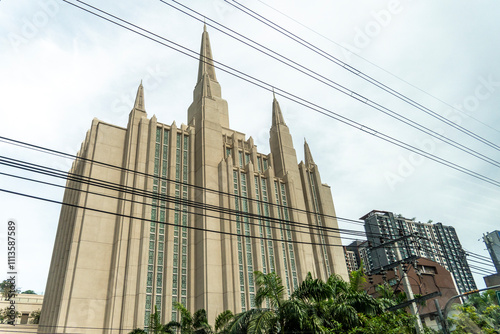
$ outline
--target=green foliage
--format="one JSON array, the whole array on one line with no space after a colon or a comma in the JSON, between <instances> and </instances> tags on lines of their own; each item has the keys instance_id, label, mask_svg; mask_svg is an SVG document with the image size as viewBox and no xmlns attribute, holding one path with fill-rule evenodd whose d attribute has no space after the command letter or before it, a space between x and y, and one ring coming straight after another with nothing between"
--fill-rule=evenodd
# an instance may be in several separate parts
<instances>
[{"instance_id":1,"label":"green foliage","mask_svg":"<svg viewBox=\"0 0 500 334\"><path fill-rule=\"evenodd\" d=\"M455 306L456 310L460 311L459 315L454 315L448 320L451 327L455 326L453 333L458 334L476 332L480 332L488 334L493 333L500 333L500 307L497 302L495 293L492 289L481 294L476 294L469 296L468 300L462 305Z\"/></svg>"},{"instance_id":2,"label":"green foliage","mask_svg":"<svg viewBox=\"0 0 500 334\"><path fill-rule=\"evenodd\" d=\"M255 280L255 284L259 287L256 294L255 298L255 302L258 307L260 307L263 301L267 299L269 302L271 307L280 307L285 293L285 289L283 285L280 277L274 272L268 274L264 274L258 271L254 272Z\"/></svg>"},{"instance_id":3,"label":"green foliage","mask_svg":"<svg viewBox=\"0 0 500 334\"><path fill-rule=\"evenodd\" d=\"M220 333L224 333L226 332L226 328L230 321L233 319L234 315L230 310L226 310L218 315L216 318L215 323L215 331Z\"/></svg>"},{"instance_id":4,"label":"green foliage","mask_svg":"<svg viewBox=\"0 0 500 334\"><path fill-rule=\"evenodd\" d=\"M265 274L255 272L257 289L256 298L258 308L249 310L232 316L219 315L218 319L222 325L216 325L216 329L224 333L267 333L271 334L278 333L382 333L386 334L397 333L415 333L415 318L402 310L395 312L384 312L385 307L396 305L398 298L407 298L403 295L395 295L390 287L381 286L386 300L381 302L360 289L366 279L362 271L351 273L349 282L342 280L339 276L333 275L325 282L319 279L313 279L310 272L288 300L284 299L284 288L280 279L275 273ZM261 308L264 300L269 301L270 308Z\"/></svg>"},{"instance_id":5,"label":"green foliage","mask_svg":"<svg viewBox=\"0 0 500 334\"><path fill-rule=\"evenodd\" d=\"M206 311L203 308L197 311L192 315L181 303L177 303L173 306L181 313L181 322L171 321L164 325L161 324L160 315L155 305L155 312L151 315L148 328L148 332L138 328L128 333L130 334L175 334L179 328L181 334L209 334L213 333L211 326L208 323Z\"/></svg>"},{"instance_id":6,"label":"green foliage","mask_svg":"<svg viewBox=\"0 0 500 334\"><path fill-rule=\"evenodd\" d=\"M27 290L23 292L20 293L25 294L32 294L36 295L36 293L32 290Z\"/></svg>"},{"instance_id":7,"label":"green foliage","mask_svg":"<svg viewBox=\"0 0 500 334\"><path fill-rule=\"evenodd\" d=\"M173 333L174 328L179 328L182 334L210 334L213 332L211 327L208 323L207 315L204 309L197 310L193 315L180 303L176 303L175 308L180 312L181 318L179 323L172 321L166 325L164 327L165 332Z\"/></svg>"},{"instance_id":8,"label":"green foliage","mask_svg":"<svg viewBox=\"0 0 500 334\"><path fill-rule=\"evenodd\" d=\"M128 333L131 334L146 334L148 333L144 330L139 328L137 328Z\"/></svg>"},{"instance_id":9,"label":"green foliage","mask_svg":"<svg viewBox=\"0 0 500 334\"><path fill-rule=\"evenodd\" d=\"M366 283L366 278L362 269L351 272L349 275L350 284L350 288L355 291L361 290L363 287L364 283Z\"/></svg>"},{"instance_id":10,"label":"green foliage","mask_svg":"<svg viewBox=\"0 0 500 334\"><path fill-rule=\"evenodd\" d=\"M9 307L7 307L1 310L0 311L0 323L8 323L10 320L10 311ZM15 317L17 318L21 316L21 313L17 311L15 313Z\"/></svg>"},{"instance_id":11,"label":"green foliage","mask_svg":"<svg viewBox=\"0 0 500 334\"><path fill-rule=\"evenodd\" d=\"M394 334L398 333L409 334L416 333L415 317L402 310L388 313L384 310L407 299L404 293L395 294L391 287L386 284L376 288L382 298L376 299L361 289L366 279L362 270L351 273L348 283L337 275L330 276L326 282L319 279L314 279L309 272L305 279L289 298L285 300L285 288L280 277L275 273L264 274L256 271L254 275L257 289L255 297L256 308L234 315L229 309L218 315L215 321L215 332L223 334L275 334L279 333L296 334L303 333L336 334L344 333L355 334ZM177 333L188 334L210 334L214 333L208 323L206 310L201 309L192 314L180 302L174 305L180 315L180 322L173 321L161 326L159 314L156 310L151 316L149 334ZM500 314L498 308L485 307L485 311L492 317ZM142 330L137 329L129 334L146 333ZM263 303L270 307L262 307ZM430 333L430 329L423 332Z\"/></svg>"},{"instance_id":12,"label":"green foliage","mask_svg":"<svg viewBox=\"0 0 500 334\"><path fill-rule=\"evenodd\" d=\"M40 317L41 311L39 308L38 310L32 311L29 316L30 320L30 323L35 324L39 324Z\"/></svg>"},{"instance_id":13,"label":"green foliage","mask_svg":"<svg viewBox=\"0 0 500 334\"><path fill-rule=\"evenodd\" d=\"M160 315L157 310L157 308L155 305L155 312L150 316L150 320L148 328L150 334L163 334L163 327L160 320Z\"/></svg>"},{"instance_id":14,"label":"green foliage","mask_svg":"<svg viewBox=\"0 0 500 334\"><path fill-rule=\"evenodd\" d=\"M361 325L354 328L347 333L352 334L377 334L381 333L388 334L396 334L405 333L412 334L416 332L415 325L415 317L405 312L385 312L374 316L367 316L363 314L360 315L361 321Z\"/></svg>"},{"instance_id":15,"label":"green foliage","mask_svg":"<svg viewBox=\"0 0 500 334\"><path fill-rule=\"evenodd\" d=\"M7 280L5 280L0 283L0 290L2 295L5 300L7 299L11 290L12 285L11 281ZM17 294L21 292L20 291L19 289L15 289L15 293Z\"/></svg>"}]
</instances>

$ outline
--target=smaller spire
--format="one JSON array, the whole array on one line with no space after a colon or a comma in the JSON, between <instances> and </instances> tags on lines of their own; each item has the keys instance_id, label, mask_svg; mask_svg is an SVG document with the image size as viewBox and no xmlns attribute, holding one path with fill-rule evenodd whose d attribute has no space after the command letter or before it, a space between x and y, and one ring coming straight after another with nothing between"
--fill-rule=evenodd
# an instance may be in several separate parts
<instances>
[{"instance_id":1,"label":"smaller spire","mask_svg":"<svg viewBox=\"0 0 500 334\"><path fill-rule=\"evenodd\" d=\"M282 124L286 126L279 104L273 92L273 97L272 116L272 125L273 127L279 124Z\"/></svg>"},{"instance_id":2,"label":"smaller spire","mask_svg":"<svg viewBox=\"0 0 500 334\"><path fill-rule=\"evenodd\" d=\"M312 157L312 155L309 148L308 144L305 138L304 139L304 150L305 162L306 166L315 165L315 163Z\"/></svg>"},{"instance_id":3,"label":"smaller spire","mask_svg":"<svg viewBox=\"0 0 500 334\"><path fill-rule=\"evenodd\" d=\"M142 83L142 79L141 82L138 88L135 102L134 107L135 109L140 110L145 112L145 108L144 91Z\"/></svg>"}]
</instances>

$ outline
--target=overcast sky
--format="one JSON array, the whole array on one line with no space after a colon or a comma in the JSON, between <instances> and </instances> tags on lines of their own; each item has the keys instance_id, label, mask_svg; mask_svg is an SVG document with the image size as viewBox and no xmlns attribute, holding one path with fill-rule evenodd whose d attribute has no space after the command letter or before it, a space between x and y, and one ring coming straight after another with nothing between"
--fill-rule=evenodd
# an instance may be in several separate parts
<instances>
[{"instance_id":1,"label":"overcast sky","mask_svg":"<svg viewBox=\"0 0 500 334\"><path fill-rule=\"evenodd\" d=\"M197 60L105 21L59 0L2 0L0 6L0 135L75 155L94 117L125 128L139 82L143 79L147 114L166 124L185 123L197 76ZM324 1L285 1L253 0L244 2L247 6L298 35L305 40L441 115L455 122L492 143L500 144L500 48L498 40L500 3L489 1ZM465 249L487 256L481 234L499 228L500 188L424 158L278 96L285 120L292 134L299 161L303 159L303 142L305 137L321 173L322 183L330 184L338 217L357 219L373 209L392 211L423 222L430 220L454 226ZM384 133L500 182L498 167L460 151L387 116L372 108L276 61L208 26L213 54L216 60L283 90ZM496 161L500 160L499 151L459 132L406 103L400 101L315 53L290 40L221 0L205 1L197 0L184 3L207 17L207 24L214 20L352 90ZM19 287L42 293L45 287L60 209L59 205L0 192L0 275L6 276L6 224L9 217L18 221L18 243ZM187 48L198 52L203 24L159 1L88 1L92 4ZM217 77L229 106L230 128L253 137L260 152L269 153L272 93L218 70ZM72 161L32 151L0 142L1 155L68 171ZM0 188L61 201L64 189L35 184L0 175ZM0 172L42 178L0 165ZM363 226L339 222L340 228L359 229ZM475 275L477 286L484 287L482 275ZM63 185L63 180L43 179Z\"/></svg>"}]
</instances>

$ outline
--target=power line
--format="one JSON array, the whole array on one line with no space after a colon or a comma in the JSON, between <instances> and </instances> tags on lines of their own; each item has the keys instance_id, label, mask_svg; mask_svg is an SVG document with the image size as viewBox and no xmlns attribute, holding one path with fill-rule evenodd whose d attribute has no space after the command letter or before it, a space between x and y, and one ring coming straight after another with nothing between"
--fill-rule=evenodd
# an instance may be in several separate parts
<instances>
[{"instance_id":1,"label":"power line","mask_svg":"<svg viewBox=\"0 0 500 334\"><path fill-rule=\"evenodd\" d=\"M482 259L487 261L492 262L491 258L474 252L468 250L464 250L468 253L468 255L475 257L479 259Z\"/></svg>"},{"instance_id":2,"label":"power line","mask_svg":"<svg viewBox=\"0 0 500 334\"><path fill-rule=\"evenodd\" d=\"M294 69L358 101L364 103L372 108L385 114L411 127L458 149L466 153L497 167L500 167L500 162L486 156L460 143L402 115L356 92L351 90L344 86L296 62L291 59L280 54L247 37L242 35L231 29L174 0L171 1L203 17L203 19L194 16L170 4L163 0L159 1L199 21L204 23L230 37ZM207 20L230 31L229 33L209 23L206 23ZM247 42L248 41L258 46L257 47ZM239 37L237 37L231 34L235 34ZM240 37L246 40L246 41L239 38Z\"/></svg>"},{"instance_id":3,"label":"power line","mask_svg":"<svg viewBox=\"0 0 500 334\"><path fill-rule=\"evenodd\" d=\"M11 167L24 169L29 171L46 175L58 177L96 186L104 186L110 190L113 185L115 190L119 191L132 193L141 196L146 196L160 200L165 198L161 195L147 192L145 193L138 193L136 188L130 188L133 192L116 184L100 180L93 180L93 182L87 181L92 178L69 174L55 169L33 164L20 162L19 160L7 158L8 163L2 162L2 164L8 165L9 161ZM351 235L362 236L366 235L374 237L387 236L384 234L364 233L360 231L349 230L343 229L322 227L297 223L290 221L290 225L307 228L320 231L325 230L332 230L347 235ZM171 198L166 202L188 205L195 208L203 208L218 212L222 212L223 208L218 207L212 208L203 207L203 203L187 201L177 198ZM232 210L230 213L256 219L272 221L281 221L271 217L263 216ZM60 154L63 152L59 152L49 149L44 149L51 154ZM448 254L440 252L437 256L447 258ZM124 169L114 166L105 166L111 168ZM255 223L248 223L251 225L263 226ZM291 212L296 208L287 207ZM427 253L432 254L428 247L426 249ZM320 233L308 233L314 235L320 235ZM338 238L338 236L326 235L330 237ZM345 236L344 235L343 239L353 239ZM404 245L398 248L407 249ZM39 146L37 150L44 152ZM280 227L273 226L270 228L275 229ZM435 240L427 240L439 244ZM93 193L98 195L107 196L103 194ZM149 177L155 177L152 175L146 175ZM313 212L306 212L312 214L317 214ZM114 197L113 198L122 199L124 198ZM251 197L246 199L252 201ZM192 212L187 212L191 214L197 214ZM75 188L67 187L70 190ZM47 183L40 181L38 182L47 184ZM229 195L227 192L223 195ZM66 157L64 154L60 156ZM0 173L5 175L7 173ZM31 149L35 149L33 146ZM334 217L341 219L340 217ZM432 251L436 254L436 251ZM94 182L99 181L99 183Z\"/></svg>"},{"instance_id":4,"label":"power line","mask_svg":"<svg viewBox=\"0 0 500 334\"><path fill-rule=\"evenodd\" d=\"M381 235L355 230L343 229L325 226L311 225L290 220L285 220L278 218L216 206L171 196L164 194L155 193L134 187L129 187L115 183L71 173L66 173L56 169L30 163L15 159L0 156L0 164L27 171L76 182L80 184L92 185L110 190L114 190L120 193L126 193L165 202L185 205L196 209L197 208L219 213L227 213L244 217L277 223L281 223L284 221L291 226L299 228L306 228L310 230L338 232L347 235L362 237L366 235L377 237ZM74 190L90 194L128 201L135 203L150 206L154 205L125 198L118 196L114 196L70 187L69 185L65 186L1 172L0 174L46 185ZM309 211L299 210L292 207L280 206L291 211L303 211L309 214L318 215L324 218L328 216L323 214ZM302 233L306 233L310 235L322 235L319 233L306 232L297 230L295 232ZM204 215L210 217L215 217L219 219L233 221L217 216ZM252 203L254 199L246 197L242 198ZM326 234L327 237L340 238L339 236ZM360 239L345 237L342 238L349 240L358 240ZM269 202L261 202L271 206L276 204ZM345 219L340 217L329 216L330 218ZM256 223L248 223L251 225L262 226ZM192 212L187 212L195 215L198 213ZM159 177L155 177L150 175L150 177L160 179ZM222 194L229 195L227 192ZM275 229L280 227L271 227Z\"/></svg>"},{"instance_id":5,"label":"power line","mask_svg":"<svg viewBox=\"0 0 500 334\"><path fill-rule=\"evenodd\" d=\"M283 208L292 211L296 211L319 216L325 218L331 218L350 223L363 223L359 221L351 219L304 210L282 205L233 194L232 193L219 191L178 181L165 177L161 177L135 170L131 170L126 168L108 164L95 160L77 156L35 145L19 141L4 137L0 137L0 141L19 146L25 148L65 158L70 158L90 163L95 163L101 165L106 168L114 169L164 181L207 191L214 192L220 195L243 199L260 204L267 204L271 206L275 206L279 209ZM75 180L79 182L95 185L124 192L134 193L144 197L160 199L162 195L149 192L133 187L124 187L122 185L102 180L76 175L52 168L25 162L15 159L5 157L6 162L0 161L1 164L5 164L12 163L15 168L23 168L35 172L66 179ZM204 203L171 197L165 197L171 201L197 208L202 208L222 213L231 213L261 220L266 220L280 222L283 221L276 218L235 210L231 210L217 206L208 206ZM369 233L361 231L328 227L323 227L311 225L290 221L290 223L303 227L314 229L338 232L349 235L381 237L387 237L387 234L381 234ZM439 244L436 241L424 238L427 240ZM372 226L377 226L377 224L372 224ZM365 221L364 225L369 224ZM114 197L118 199L123 198Z\"/></svg>"},{"instance_id":6,"label":"power line","mask_svg":"<svg viewBox=\"0 0 500 334\"><path fill-rule=\"evenodd\" d=\"M124 218L127 218L144 222L152 222L163 225L170 226L181 226L181 227L193 230L232 236L255 239L289 243L334 247L344 247L341 245L336 245L321 243L305 242L293 240L282 239L249 235L242 233L241 234L229 232L214 230L186 225L178 225L174 223L155 221L145 218L122 214L117 212L112 212L95 208L91 208L75 204L54 200L46 198L0 188L0 192L16 195L24 197L48 202L92 211L117 216ZM197 213L199 215L205 216L205 214Z\"/></svg>"},{"instance_id":7,"label":"power line","mask_svg":"<svg viewBox=\"0 0 500 334\"><path fill-rule=\"evenodd\" d=\"M13 158L0 157L0 164L32 172L76 182L82 184L102 187L122 193L126 193L156 200L197 208L220 213L227 213L243 217L265 221L283 223L282 219L216 206L209 206L203 203L157 193L150 192L134 187L128 187L115 183L71 173L66 173L56 169L25 162ZM356 230L342 229L324 226L312 225L286 220L286 223L293 227L302 228L307 228L311 230L340 232L345 235L379 237L383 234L368 233ZM115 199L128 201L149 206L154 205L117 196L108 195L72 187L67 184L66 189L79 191L85 193L108 197ZM43 181L0 172L0 174L38 183L63 188L64 186ZM234 220L205 214L204 216L225 220L233 221ZM320 233L316 233L293 230L298 233L306 233L310 235L323 235ZM324 214L305 211L310 214L316 214L325 218ZM340 238L336 235L326 234L327 237ZM265 226L255 223L249 222L248 225ZM358 240L357 238L351 238L344 236L343 239ZM290 207L284 207L294 212L297 209ZM195 212L183 211L192 214L196 215L199 214ZM273 229L280 229L280 227L268 226ZM251 202L253 198L243 198ZM343 218L331 216L334 218L343 219ZM160 178L151 175L149 177ZM268 204L274 204L267 202L262 202Z\"/></svg>"},{"instance_id":8,"label":"power line","mask_svg":"<svg viewBox=\"0 0 500 334\"><path fill-rule=\"evenodd\" d=\"M444 123L477 140L497 150L500 150L500 146L499 146L492 142L455 123L448 120L444 117L433 111L423 106L412 99L400 93L377 80L353 67L334 56L308 42L261 15L241 4L235 0L231 1L239 5L237 6L227 0L223 0L227 3L253 18L266 25L276 31L298 43L317 54L338 65L348 71L371 83L381 89L409 104Z\"/></svg>"},{"instance_id":9,"label":"power line","mask_svg":"<svg viewBox=\"0 0 500 334\"><path fill-rule=\"evenodd\" d=\"M339 229L327 227L310 225L306 225L302 223L296 223L292 221L288 221L280 220L274 217L260 216L246 212L233 210L220 210L208 209L201 205L200 207L201 202L185 203L189 201L179 198L171 198L168 196L152 193L150 197L163 202L184 205L195 209L197 208L220 213L228 213L242 217L261 220L276 223L286 223L287 225L299 228L308 228L312 230L325 231L333 230L346 235L360 235L354 230ZM160 206L153 204L148 204L140 201L108 195L102 193L98 193L87 190L83 190L69 186L63 186L43 181L0 172L0 175L3 175L41 184L63 188L93 195L122 200L127 202L149 206L155 208ZM234 222L234 219L206 214L202 214L192 211L171 209L169 206L168 210L181 211L188 214L206 216L204 217L215 218L225 221ZM340 236L305 231L294 229L295 233L311 235L324 235L331 238L341 239ZM68 176L67 181L75 181L83 184L96 186L91 182L80 182ZM245 222L245 224L260 227L268 227L261 223ZM282 229L282 227L273 226L269 226L269 228L276 230ZM353 240L357 240L356 238L342 237L344 239ZM141 196L141 194L133 193L131 194Z\"/></svg>"},{"instance_id":10,"label":"power line","mask_svg":"<svg viewBox=\"0 0 500 334\"><path fill-rule=\"evenodd\" d=\"M206 191L231 198L246 199L261 204L268 204L279 209L284 208L289 210L308 214L319 215L324 218L330 218L339 220L350 223L363 224L361 221L332 215L329 215L292 207L270 202L266 202L255 198L249 198L231 193L192 184L176 180L163 176L159 177L149 173L130 169L123 167L114 165L100 161L79 156L32 144L0 136L0 141L21 147L69 159L73 159L90 163L95 163L106 168L115 169L137 175L143 176L147 178L159 178L160 180L200 190ZM66 176L67 172L46 167L50 170L58 172L61 176Z\"/></svg>"},{"instance_id":11,"label":"power line","mask_svg":"<svg viewBox=\"0 0 500 334\"><path fill-rule=\"evenodd\" d=\"M429 159L495 186L500 187L500 182L485 176L420 149L414 146L410 145L388 135L366 126L334 112L281 89L277 88L265 82L221 63L212 59L216 68L263 89L273 92L273 87L275 94L283 97L307 108L334 119L359 130L412 152L416 153ZM128 30L179 52L192 58L197 59L196 52L169 40L107 13L99 9L99 11L111 17L113 17L151 35L156 37L152 37L121 24L85 8L72 3L67 0L62 0L69 4ZM156 39L157 37L173 45L169 45ZM206 62L209 60L200 60Z\"/></svg>"},{"instance_id":12,"label":"power line","mask_svg":"<svg viewBox=\"0 0 500 334\"><path fill-rule=\"evenodd\" d=\"M380 66L356 53L353 52L342 45L302 23L296 19L282 12L261 0L256 0L289 19L305 28L317 35L325 39L346 51L388 74L397 79L414 88L428 96L440 102L454 110L459 112L481 124L495 131L500 133L500 131L487 124L467 113L461 110L424 90L404 79L385 69Z\"/></svg>"}]
</instances>

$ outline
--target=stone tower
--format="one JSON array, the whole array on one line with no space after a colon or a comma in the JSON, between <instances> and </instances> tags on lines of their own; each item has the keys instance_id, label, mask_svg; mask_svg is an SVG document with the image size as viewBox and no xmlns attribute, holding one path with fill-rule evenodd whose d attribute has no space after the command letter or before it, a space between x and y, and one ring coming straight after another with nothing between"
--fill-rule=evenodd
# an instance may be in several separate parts
<instances>
[{"instance_id":1,"label":"stone tower","mask_svg":"<svg viewBox=\"0 0 500 334\"><path fill-rule=\"evenodd\" d=\"M255 292L254 271L277 272L283 280L287 293L291 294L308 272L324 279L335 273L347 279L347 270L338 232L322 230L317 227L338 228L330 187L321 183L320 175L307 144L304 145L304 162L298 162L291 135L275 97L272 103L272 126L270 132L271 154L259 153L252 138L229 128L228 105L222 97L220 84L217 80L208 33L205 27L202 37L198 75L186 125L165 124L147 116L142 82L139 87L126 129L94 119L69 174L56 237L39 329L41 333L127 333L137 327L144 328L156 306L163 324L180 316L173 304L180 302L193 312L201 308L206 309L211 323L220 312L228 309L236 313L254 307Z\"/></svg>"}]
</instances>

